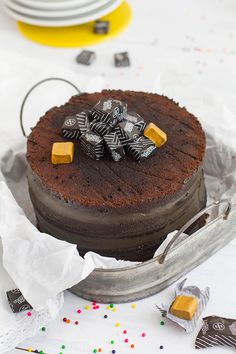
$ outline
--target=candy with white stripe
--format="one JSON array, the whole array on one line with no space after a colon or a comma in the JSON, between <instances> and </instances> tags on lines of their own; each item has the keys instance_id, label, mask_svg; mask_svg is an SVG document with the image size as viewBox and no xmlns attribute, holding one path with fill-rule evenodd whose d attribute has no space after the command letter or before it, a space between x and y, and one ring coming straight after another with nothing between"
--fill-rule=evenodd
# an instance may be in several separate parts
<instances>
[{"instance_id":1,"label":"candy with white stripe","mask_svg":"<svg viewBox=\"0 0 236 354\"><path fill-rule=\"evenodd\" d=\"M136 140L129 142L127 146L127 150L138 163L139 161L139 163L143 161L154 154L156 150L156 146L148 139L145 137L141 136Z\"/></svg>"},{"instance_id":2,"label":"candy with white stripe","mask_svg":"<svg viewBox=\"0 0 236 354\"><path fill-rule=\"evenodd\" d=\"M95 160L97 160L101 159L104 155L104 147L103 138L97 134L90 130L89 130L82 134L82 135L80 139L81 143L81 147L84 152L90 157Z\"/></svg>"},{"instance_id":3,"label":"candy with white stripe","mask_svg":"<svg viewBox=\"0 0 236 354\"><path fill-rule=\"evenodd\" d=\"M115 162L119 161L123 158L125 157L125 152L123 147L119 139L117 134L114 132L112 132L104 136L104 140L109 151L112 157Z\"/></svg>"}]
</instances>

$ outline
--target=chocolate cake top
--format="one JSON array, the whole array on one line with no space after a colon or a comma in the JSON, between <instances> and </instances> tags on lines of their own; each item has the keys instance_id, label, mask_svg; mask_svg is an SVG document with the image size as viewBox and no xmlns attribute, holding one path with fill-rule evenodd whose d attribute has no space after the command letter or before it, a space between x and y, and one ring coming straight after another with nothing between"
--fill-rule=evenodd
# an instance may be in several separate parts
<instances>
[{"instance_id":1,"label":"chocolate cake top","mask_svg":"<svg viewBox=\"0 0 236 354\"><path fill-rule=\"evenodd\" d=\"M178 104L166 97L155 94L129 91L106 91L101 93L85 94L74 96L64 106L52 108L42 117L32 131L28 139L27 150L27 159L32 169L38 176L44 185L59 196L66 200L74 201L86 206L122 207L130 205L136 206L160 200L165 197L174 196L176 192L180 191L187 180L191 178L202 162L205 150L205 135L198 120L184 108L180 108ZM146 160L142 164L138 164L127 155L125 159L117 163L107 156L103 160L97 161L92 160L82 152L79 142L75 141L75 153L73 163L64 165L52 165L51 160L51 149L54 142L66 141L61 135L61 127L66 116L75 114L90 109L102 98L122 100L127 103L129 111L135 111L144 118L146 122L153 122L166 132L168 137L167 143L159 149L154 156Z\"/></svg>"}]
</instances>

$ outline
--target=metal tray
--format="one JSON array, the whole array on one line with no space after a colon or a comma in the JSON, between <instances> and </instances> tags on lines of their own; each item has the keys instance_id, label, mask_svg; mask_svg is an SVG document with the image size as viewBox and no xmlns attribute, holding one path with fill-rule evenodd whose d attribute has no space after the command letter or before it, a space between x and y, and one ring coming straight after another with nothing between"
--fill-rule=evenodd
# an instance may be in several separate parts
<instances>
[{"instance_id":1,"label":"metal tray","mask_svg":"<svg viewBox=\"0 0 236 354\"><path fill-rule=\"evenodd\" d=\"M184 225L179 231L171 240L162 254L150 260L137 265L123 268L113 269L96 269L84 280L70 289L71 292L79 296L88 300L95 300L102 303L121 303L128 302L144 298L152 295L164 289L203 262L228 243L236 236L236 205L231 208L231 203L225 199L214 203L202 210ZM195 221L204 214L209 214L210 221L203 227L181 242L178 242L180 235Z\"/></svg>"}]
</instances>

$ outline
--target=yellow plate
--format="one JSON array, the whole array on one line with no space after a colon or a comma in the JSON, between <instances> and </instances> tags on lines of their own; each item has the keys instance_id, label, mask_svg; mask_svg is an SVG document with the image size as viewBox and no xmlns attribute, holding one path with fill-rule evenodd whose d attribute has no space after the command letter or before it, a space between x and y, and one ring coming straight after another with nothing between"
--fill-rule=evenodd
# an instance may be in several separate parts
<instances>
[{"instance_id":1,"label":"yellow plate","mask_svg":"<svg viewBox=\"0 0 236 354\"><path fill-rule=\"evenodd\" d=\"M82 47L96 44L102 42L111 38L117 35L126 28L131 20L132 16L132 12L131 8L125 0L118 8L109 14L101 18L102 20L106 20L110 21L110 30L108 34L93 34L93 28L95 21L80 25L67 27L55 27L57 28L36 26L19 22L17 23L20 31L24 36L33 41L45 45L59 47Z\"/></svg>"}]
</instances>

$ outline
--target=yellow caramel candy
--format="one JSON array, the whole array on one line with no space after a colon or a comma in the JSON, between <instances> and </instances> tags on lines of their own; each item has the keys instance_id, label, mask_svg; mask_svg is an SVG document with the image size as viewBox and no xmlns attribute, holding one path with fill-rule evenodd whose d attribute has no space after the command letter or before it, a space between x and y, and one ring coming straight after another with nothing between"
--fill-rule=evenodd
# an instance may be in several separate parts
<instances>
[{"instance_id":1,"label":"yellow caramel candy","mask_svg":"<svg viewBox=\"0 0 236 354\"><path fill-rule=\"evenodd\" d=\"M177 296L171 307L170 312L175 316L179 318L187 320L191 320L193 317L197 309L198 305L198 301L196 297L181 295L179 296Z\"/></svg>"},{"instance_id":2,"label":"yellow caramel candy","mask_svg":"<svg viewBox=\"0 0 236 354\"><path fill-rule=\"evenodd\" d=\"M161 147L162 145L166 143L167 139L167 134L164 132L158 127L153 123L149 123L145 129L144 132L144 136L150 139L157 147Z\"/></svg>"},{"instance_id":3,"label":"yellow caramel candy","mask_svg":"<svg viewBox=\"0 0 236 354\"><path fill-rule=\"evenodd\" d=\"M74 143L70 142L56 142L58 143L54 143L52 149L52 153L51 160L52 164L63 164L70 163L73 161L74 149Z\"/></svg>"}]
</instances>

